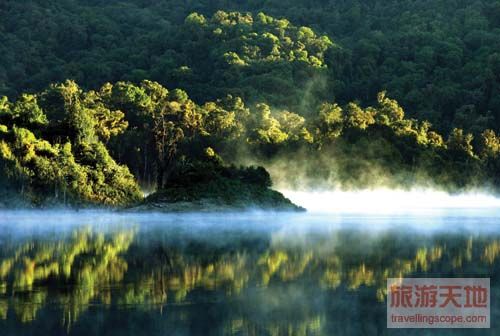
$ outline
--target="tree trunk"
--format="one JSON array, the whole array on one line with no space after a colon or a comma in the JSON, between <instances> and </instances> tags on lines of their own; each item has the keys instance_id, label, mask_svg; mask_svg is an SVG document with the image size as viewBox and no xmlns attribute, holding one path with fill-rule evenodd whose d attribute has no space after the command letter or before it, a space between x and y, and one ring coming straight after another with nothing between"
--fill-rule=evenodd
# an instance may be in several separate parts
<instances>
[{"instance_id":1,"label":"tree trunk","mask_svg":"<svg viewBox=\"0 0 500 336\"><path fill-rule=\"evenodd\" d=\"M163 186L164 175L165 173L164 167L162 162L158 162L157 165L157 191L161 190Z\"/></svg>"},{"instance_id":2,"label":"tree trunk","mask_svg":"<svg viewBox=\"0 0 500 336\"><path fill-rule=\"evenodd\" d=\"M148 165L147 164L148 157L147 156L147 146L148 148L147 143L144 147L144 155L143 159L144 161L144 165L143 170L144 168L143 175L143 181L146 182L147 178Z\"/></svg>"},{"instance_id":3,"label":"tree trunk","mask_svg":"<svg viewBox=\"0 0 500 336\"><path fill-rule=\"evenodd\" d=\"M165 185L167 185L169 181L169 179L174 170L175 166L175 154L171 154L173 155L170 155L165 166L166 166L164 174L164 181Z\"/></svg>"}]
</instances>

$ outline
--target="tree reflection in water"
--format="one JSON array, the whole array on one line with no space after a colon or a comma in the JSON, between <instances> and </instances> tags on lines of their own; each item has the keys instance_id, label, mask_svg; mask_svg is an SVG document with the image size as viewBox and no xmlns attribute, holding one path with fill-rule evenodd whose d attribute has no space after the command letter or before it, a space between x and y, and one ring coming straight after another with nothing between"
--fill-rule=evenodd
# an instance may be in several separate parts
<instances>
[{"instance_id":1,"label":"tree reflection in water","mask_svg":"<svg viewBox=\"0 0 500 336\"><path fill-rule=\"evenodd\" d=\"M99 313L109 317L120 313L138 316L159 316L161 323L189 325L189 333L203 333L203 328L214 328L223 334L274 335L296 335L327 334L343 323L341 316L363 323L357 316L364 310L380 320L360 326L370 332L385 327L385 287L387 277L435 275L493 276L500 250L500 237L458 234L420 235L389 231L375 235L356 230L338 230L328 234L311 232L303 234L298 240L272 232L222 234L218 237L186 236L169 229L140 230L138 225L103 231L89 225L59 236L36 235L12 240L0 245L0 318L7 331L15 325L41 322L52 323L69 332L95 321L87 318L78 326L83 315Z\"/></svg>"}]
</instances>

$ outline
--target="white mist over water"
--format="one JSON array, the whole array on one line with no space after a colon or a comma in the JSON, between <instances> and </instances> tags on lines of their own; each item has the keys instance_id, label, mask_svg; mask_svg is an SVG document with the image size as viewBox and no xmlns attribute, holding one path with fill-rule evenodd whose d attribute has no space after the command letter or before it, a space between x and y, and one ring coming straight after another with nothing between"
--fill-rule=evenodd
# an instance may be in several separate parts
<instances>
[{"instance_id":1,"label":"white mist over water","mask_svg":"<svg viewBox=\"0 0 500 336\"><path fill-rule=\"evenodd\" d=\"M357 191L302 191L280 190L284 195L296 204L306 208L310 212L330 213L335 212L372 213L383 213L420 212L426 210L446 210L450 211L454 210L475 209L491 209L500 210L500 198L484 193L467 193L456 195L452 195L445 192L426 190L417 190L409 191L385 189L377 189L379 190Z\"/></svg>"}]
</instances>

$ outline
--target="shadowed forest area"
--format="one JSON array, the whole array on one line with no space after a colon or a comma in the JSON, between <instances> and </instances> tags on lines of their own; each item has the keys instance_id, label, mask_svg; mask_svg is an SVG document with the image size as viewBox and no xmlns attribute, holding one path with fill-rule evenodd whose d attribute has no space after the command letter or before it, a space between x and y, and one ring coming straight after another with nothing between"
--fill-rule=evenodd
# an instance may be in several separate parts
<instances>
[{"instance_id":1,"label":"shadowed forest area","mask_svg":"<svg viewBox=\"0 0 500 336\"><path fill-rule=\"evenodd\" d=\"M427 1L288 1L198 1L194 2L133 0L119 2L67 0L54 2L38 1L3 1L0 6L0 181L5 192L0 198L3 205L36 204L130 206L143 202L143 192L158 191L145 202L189 202L206 198L209 206L252 206L291 209L295 206L271 188L273 179L277 187L358 189L380 187L407 188L422 186L456 192L481 188L497 193L500 186L500 2L492 0L470 1L449 0Z\"/></svg>"}]
</instances>

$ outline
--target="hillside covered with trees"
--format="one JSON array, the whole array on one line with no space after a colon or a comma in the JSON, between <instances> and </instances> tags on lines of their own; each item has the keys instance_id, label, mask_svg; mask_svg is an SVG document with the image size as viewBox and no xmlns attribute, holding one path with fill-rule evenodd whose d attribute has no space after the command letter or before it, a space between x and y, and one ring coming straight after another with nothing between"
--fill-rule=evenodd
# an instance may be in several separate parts
<instances>
[{"instance_id":1,"label":"hillside covered with trees","mask_svg":"<svg viewBox=\"0 0 500 336\"><path fill-rule=\"evenodd\" d=\"M261 101L303 112L326 97L344 104L354 100L373 105L377 93L386 89L414 118L430 120L441 131L448 132L456 126L473 132L491 128L498 132L500 117L500 5L497 0L467 1L463 0L411 1L383 0L313 1L296 0L284 2L275 0L229 1L216 0L189 2L174 0L130 0L115 2L96 0L60 0L51 2L35 0L31 1L3 1L0 5L0 95L14 96L27 90L37 92L52 83L72 79L87 89L98 89L104 82L154 80L165 86L183 88L198 102L216 99L230 93L253 103Z\"/></svg>"},{"instance_id":2,"label":"hillside covered with trees","mask_svg":"<svg viewBox=\"0 0 500 336\"><path fill-rule=\"evenodd\" d=\"M238 166L256 164L266 167L280 186L307 187L365 188L382 186L408 188L415 185L441 188L453 192L473 188L486 188L497 192L500 185L500 4L496 1L365 1L315 2L296 0L285 5L277 1L203 1L197 2L128 0L119 2L65 0L0 3L0 97L0 148L0 180L9 194L39 205L46 202L103 204L112 206L136 204L142 200L141 188L160 191L151 200L190 201L202 195L220 200L237 198L238 205L254 199L280 203L280 197L269 190L271 177L264 168Z\"/></svg>"}]
</instances>

